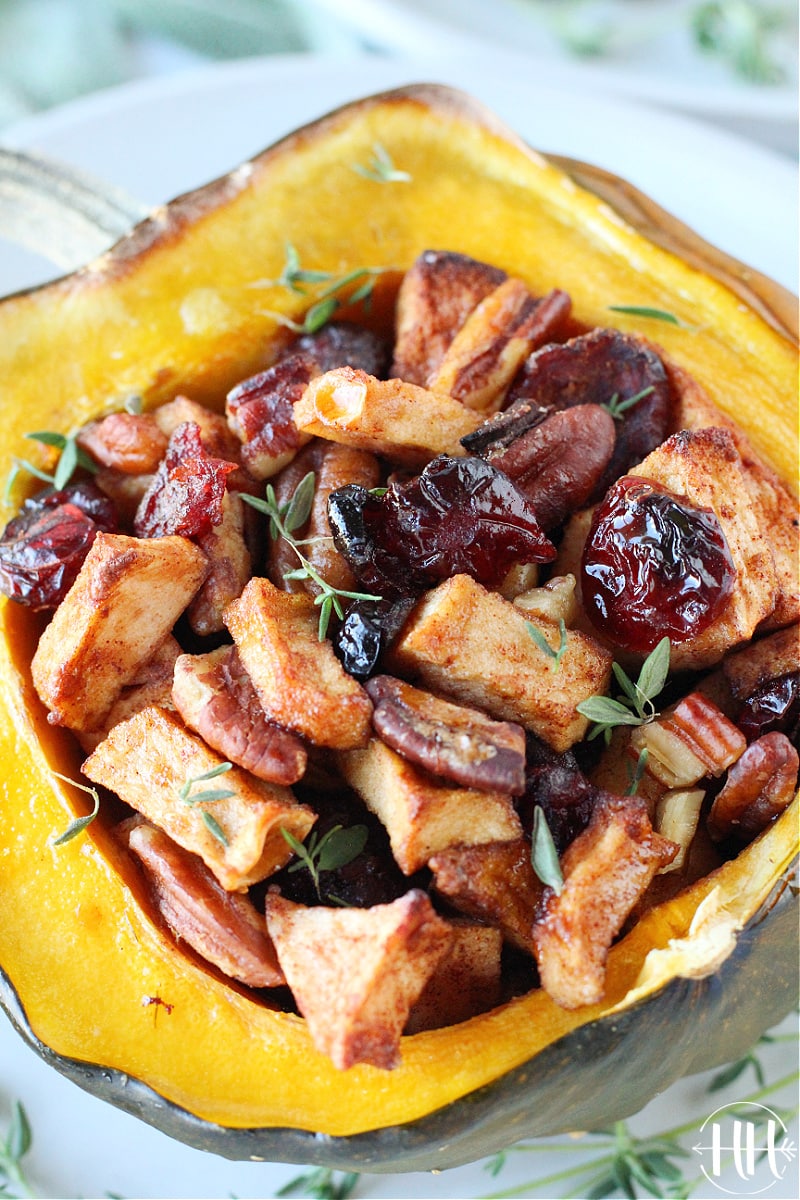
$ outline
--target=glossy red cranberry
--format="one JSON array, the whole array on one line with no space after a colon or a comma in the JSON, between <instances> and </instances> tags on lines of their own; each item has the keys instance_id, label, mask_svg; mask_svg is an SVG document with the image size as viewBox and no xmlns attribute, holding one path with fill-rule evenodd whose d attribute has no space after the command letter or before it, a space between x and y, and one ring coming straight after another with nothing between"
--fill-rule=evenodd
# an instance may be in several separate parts
<instances>
[{"instance_id":1,"label":"glossy red cranberry","mask_svg":"<svg viewBox=\"0 0 800 1200\"><path fill-rule=\"evenodd\" d=\"M770 680L761 685L743 704L735 722L751 743L767 733L777 731L785 734L797 749L800 745L800 671L795 671Z\"/></svg>"},{"instance_id":2,"label":"glossy red cranberry","mask_svg":"<svg viewBox=\"0 0 800 1200\"><path fill-rule=\"evenodd\" d=\"M465 573L489 587L498 585L514 562L547 562L555 558L555 549L540 528L532 505L507 476L480 458L437 456L418 477L404 483L391 485L380 501L362 488L346 487L330 495L328 514L335 543L362 584L386 598L418 592L456 574Z\"/></svg>"},{"instance_id":3,"label":"glossy red cranberry","mask_svg":"<svg viewBox=\"0 0 800 1200\"><path fill-rule=\"evenodd\" d=\"M0 591L14 601L36 610L54 609L61 602L77 576L99 530L98 524L73 503L31 509L17 517L7 528L0 542Z\"/></svg>"},{"instance_id":4,"label":"glossy red cranberry","mask_svg":"<svg viewBox=\"0 0 800 1200\"><path fill-rule=\"evenodd\" d=\"M620 648L647 654L666 635L676 644L696 637L712 623L733 591L736 573L725 537L714 511L694 506L687 498L673 494L656 483L634 476L625 476L614 485L597 507L582 557L582 589L585 608L594 626Z\"/></svg>"}]
</instances>

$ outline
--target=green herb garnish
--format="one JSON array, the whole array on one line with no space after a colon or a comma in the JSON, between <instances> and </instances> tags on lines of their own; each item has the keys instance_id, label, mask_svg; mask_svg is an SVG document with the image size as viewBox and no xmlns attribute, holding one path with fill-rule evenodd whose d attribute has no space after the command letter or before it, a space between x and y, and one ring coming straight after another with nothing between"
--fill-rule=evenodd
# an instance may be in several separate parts
<instances>
[{"instance_id":1,"label":"green herb garnish","mask_svg":"<svg viewBox=\"0 0 800 1200\"><path fill-rule=\"evenodd\" d=\"M625 399L620 399L619 393L614 393L610 400L601 406L607 410L614 420L622 420L623 414L632 408L642 399L651 394L654 390L654 386L652 385Z\"/></svg>"},{"instance_id":2,"label":"green herb garnish","mask_svg":"<svg viewBox=\"0 0 800 1200\"><path fill-rule=\"evenodd\" d=\"M790 21L789 5L782 10L778 6L755 3L750 0L717 0L696 5L691 14L691 28L697 46L703 51L728 63L736 74L752 83L761 84L775 84L783 81L786 73L770 52L769 38Z\"/></svg>"},{"instance_id":3,"label":"green herb garnish","mask_svg":"<svg viewBox=\"0 0 800 1200\"><path fill-rule=\"evenodd\" d=\"M385 267L370 267L356 268L340 276L336 276L331 272L315 270L302 267L296 249L291 243L287 243L284 267L278 278L255 281L251 286L262 287L284 287L296 294L307 295L309 287L326 284L306 313L302 322L297 322L281 313L270 311L265 313L297 334L315 333L326 324L343 304L370 303L377 278L391 268Z\"/></svg>"},{"instance_id":4,"label":"green herb garnish","mask_svg":"<svg viewBox=\"0 0 800 1200\"><path fill-rule=\"evenodd\" d=\"M632 305L608 305L609 311L661 321L680 327L689 328L676 315L668 311L653 307Z\"/></svg>"},{"instance_id":5,"label":"green herb garnish","mask_svg":"<svg viewBox=\"0 0 800 1200\"><path fill-rule=\"evenodd\" d=\"M364 824L358 824L345 828L337 824L320 838L313 830L304 844L289 831L281 826L282 835L298 859L287 870L293 872L306 868L311 875L318 898L322 899L320 883L320 872L334 870L351 862L364 850L368 837L368 829Z\"/></svg>"},{"instance_id":6,"label":"green herb garnish","mask_svg":"<svg viewBox=\"0 0 800 1200\"><path fill-rule=\"evenodd\" d=\"M201 804L215 803L223 799L229 798L235 795L234 791L220 788L204 789L199 792L192 791L196 784L208 782L228 772L234 765L230 762L224 762L204 773L187 779L181 787L178 793L181 800L192 808ZM204 824L210 833L224 846L228 846L229 842L223 829L213 815L204 810L201 815Z\"/></svg>"},{"instance_id":7,"label":"green herb garnish","mask_svg":"<svg viewBox=\"0 0 800 1200\"><path fill-rule=\"evenodd\" d=\"M280 536L292 547L300 564L298 568L284 573L284 580L312 581L320 590L313 603L320 608L318 632L319 641L324 641L333 611L342 619L344 612L342 599L351 599L365 601L379 601L382 597L372 594L345 590L334 587L323 578L299 548L328 538L297 539L294 532L301 528L309 518L315 490L315 472L308 472L299 483L289 501L283 505L279 505L274 487L268 483L264 500L241 492L243 499L252 506L269 517L271 537L275 540Z\"/></svg>"},{"instance_id":8,"label":"green herb garnish","mask_svg":"<svg viewBox=\"0 0 800 1200\"><path fill-rule=\"evenodd\" d=\"M395 182L411 182L412 176L407 172L396 168L388 152L380 142L373 142L373 154L367 166L357 163L352 165L352 169L363 177L380 183Z\"/></svg>"},{"instance_id":9,"label":"green herb garnish","mask_svg":"<svg viewBox=\"0 0 800 1200\"><path fill-rule=\"evenodd\" d=\"M619 725L638 726L649 723L658 716L653 703L663 688L669 671L670 651L669 637L663 637L643 663L638 680L634 683L620 665L614 662L612 670L623 692L615 698L599 695L591 697L577 705L577 711L595 724L588 736L588 741L601 734L609 741L611 730Z\"/></svg>"},{"instance_id":10,"label":"green herb garnish","mask_svg":"<svg viewBox=\"0 0 800 1200\"><path fill-rule=\"evenodd\" d=\"M65 831L53 840L52 846L62 846L77 836L90 825L99 813L100 803L100 798L97 790L93 787L83 784L57 772L51 772L55 777L91 795L93 799L93 808L92 812L72 821Z\"/></svg>"},{"instance_id":11,"label":"green herb garnish","mask_svg":"<svg viewBox=\"0 0 800 1200\"><path fill-rule=\"evenodd\" d=\"M531 856L531 862L535 873L542 883L551 888L559 896L563 889L564 882L558 855L552 835L548 825L544 811L541 806L535 805L533 813Z\"/></svg>"},{"instance_id":12,"label":"green herb garnish","mask_svg":"<svg viewBox=\"0 0 800 1200\"><path fill-rule=\"evenodd\" d=\"M552 648L539 628L530 621L526 621L526 626L528 633L539 649L553 661L553 667L557 670L560 666L562 657L567 647L567 632L564 619L560 617L559 622L560 641L557 649Z\"/></svg>"},{"instance_id":13,"label":"green herb garnish","mask_svg":"<svg viewBox=\"0 0 800 1200\"><path fill-rule=\"evenodd\" d=\"M625 795L634 796L637 794L639 786L646 770L649 754L647 747L642 747L639 753L635 767L630 773L630 783Z\"/></svg>"},{"instance_id":14,"label":"green herb garnish","mask_svg":"<svg viewBox=\"0 0 800 1200\"><path fill-rule=\"evenodd\" d=\"M329 1168L317 1168L292 1179L275 1194L279 1197L287 1197L301 1194L317 1200L348 1200L352 1195L360 1177L357 1172L336 1172Z\"/></svg>"},{"instance_id":15,"label":"green herb garnish","mask_svg":"<svg viewBox=\"0 0 800 1200\"><path fill-rule=\"evenodd\" d=\"M33 1197L34 1193L22 1165L22 1160L28 1153L32 1144L32 1132L27 1114L23 1106L19 1101L15 1101L5 1138L0 1143L0 1197Z\"/></svg>"}]
</instances>

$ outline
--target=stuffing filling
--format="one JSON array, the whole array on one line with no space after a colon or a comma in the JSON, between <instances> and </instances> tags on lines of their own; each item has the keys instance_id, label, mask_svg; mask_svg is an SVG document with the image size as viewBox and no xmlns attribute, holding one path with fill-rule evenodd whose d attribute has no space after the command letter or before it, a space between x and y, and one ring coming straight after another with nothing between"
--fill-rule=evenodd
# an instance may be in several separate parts
<instances>
[{"instance_id":1,"label":"stuffing filling","mask_svg":"<svg viewBox=\"0 0 800 1200\"><path fill-rule=\"evenodd\" d=\"M296 338L267 369L235 386L215 413L182 396L151 412L114 411L79 430L73 477L28 499L0 537L0 586L11 599L50 615L32 661L33 684L53 723L71 730L85 751L83 782L114 795L115 831L144 877L156 921L211 969L251 989L255 1001L301 1013L317 1046L342 1070L361 1062L389 1070L399 1062L402 1035L461 1022L538 986L569 1010L603 1000L607 951L640 914L706 875L764 830L789 805L797 786L800 690L795 502L726 417L645 337L578 325L564 291L538 296L498 268L452 252L422 254L401 281L392 337L339 320Z\"/></svg>"}]
</instances>

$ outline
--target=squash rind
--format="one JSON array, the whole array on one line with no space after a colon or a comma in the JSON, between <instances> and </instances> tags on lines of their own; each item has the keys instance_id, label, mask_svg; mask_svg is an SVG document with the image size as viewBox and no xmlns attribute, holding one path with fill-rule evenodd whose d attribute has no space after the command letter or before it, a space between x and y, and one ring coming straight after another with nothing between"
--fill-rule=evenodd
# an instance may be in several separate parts
<instances>
[{"instance_id":1,"label":"squash rind","mask_svg":"<svg viewBox=\"0 0 800 1200\"><path fill-rule=\"evenodd\" d=\"M708 980L672 980L625 1007L648 947L643 946L610 1010L554 1018L530 1062L523 1062L536 1004L526 997L465 1026L405 1040L404 1066L390 1077L359 1067L345 1077L349 1106L341 1105L342 1078L315 1055L298 1018L269 1014L174 949L141 909L135 876L102 827L56 852L48 842L82 806L82 795L46 778L49 765L74 777L79 761L34 699L25 664L30 627L6 607L7 643L0 654L0 751L16 768L6 784L0 843L0 885L19 922L0 926L0 962L8 972L6 1003L23 1033L51 1063L85 1087L189 1143L232 1157L259 1157L383 1171L452 1166L499 1148L515 1138L596 1125L627 1115L678 1076L732 1057L787 1011L795 998L795 908L788 889L767 922L752 914L765 902L768 885L752 895L743 883L737 947ZM789 330L771 325L720 281L647 240L465 98L444 89L412 88L354 104L287 139L238 172L172 204L90 268L53 285L0 303L0 379L15 381L7 427L9 454L31 455L24 431L79 423L137 390L153 405L180 391L208 401L265 361L281 334L273 319L239 320L239 304L252 304L253 280L239 255L223 274L198 265L205 251L228 256L240 216L250 237L259 218L258 197L285 189L266 227L261 276L278 276L286 238L315 266L337 272L364 264L405 268L419 251L432 244L477 255L523 275L535 289L566 286L583 321L631 327L634 321L608 311L609 302L648 304L673 310L691 326L647 328L675 361L700 377L723 407L727 404L784 477L794 481L794 349ZM409 217L410 190L368 187L348 165L366 157L376 138L429 189ZM236 318L229 329L198 336L180 317L181 302L212 284ZM796 843L793 813L763 839L767 883L787 878ZM677 1003L700 1013L697 1033L679 1053L664 1055L664 1024ZM105 974L127 973L125 1003L104 1027L94 1017ZM334 167L336 188L352 188L351 235L348 249L344 217L327 211ZM242 1064L248 1040L281 1085L270 1109L271 1080ZM547 254L517 236L535 218L552 241ZM295 318L309 301L268 292L268 303ZM68 349L85 343L91 327L94 360L73 365ZM685 935L694 909L675 907L675 935ZM76 369L40 376L49 354ZM772 980L762 1005L751 994L761 974ZM148 1003L158 996L177 1005L171 1015ZM213 1038L208 1035L207 1005L219 1009ZM50 903L50 928L35 916L41 903ZM597 278L584 279L587 253L597 267ZM644 1049L651 1028L654 1061L650 1064ZM309 220L327 210L322 233ZM233 1066L245 1072L239 1098ZM129 326L121 357L112 353ZM376 305L389 303L390 279ZM60 987L76 999L67 1011ZM585 1099L598 1095L594 1116Z\"/></svg>"}]
</instances>

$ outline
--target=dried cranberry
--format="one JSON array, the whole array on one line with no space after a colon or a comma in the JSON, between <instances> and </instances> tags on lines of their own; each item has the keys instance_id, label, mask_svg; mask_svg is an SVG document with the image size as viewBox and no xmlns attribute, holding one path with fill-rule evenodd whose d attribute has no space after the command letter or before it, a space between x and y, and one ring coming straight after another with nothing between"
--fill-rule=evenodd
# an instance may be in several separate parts
<instances>
[{"instance_id":1,"label":"dried cranberry","mask_svg":"<svg viewBox=\"0 0 800 1200\"><path fill-rule=\"evenodd\" d=\"M202 535L221 522L227 475L236 469L236 464L210 456L203 446L200 428L195 422L184 422L176 428L171 437L166 454L139 506L134 521L134 530L138 537L160 537L175 534L190 538Z\"/></svg>"},{"instance_id":2,"label":"dried cranberry","mask_svg":"<svg viewBox=\"0 0 800 1200\"><path fill-rule=\"evenodd\" d=\"M616 420L616 446L596 494L601 495L613 481L641 460L665 439L669 429L672 404L672 392L663 363L654 350L639 338L611 329L598 328L565 343L546 346L530 355L509 392L507 408L511 416L518 405L530 404L561 409L576 405L622 403L640 396L631 407L622 409Z\"/></svg>"},{"instance_id":3,"label":"dried cranberry","mask_svg":"<svg viewBox=\"0 0 800 1200\"><path fill-rule=\"evenodd\" d=\"M329 323L317 332L301 336L291 347L291 353L300 352L311 357L322 373L343 366L348 366L362 370L375 377L385 378L389 363L389 350L385 341L372 331L364 327L350 322L339 321Z\"/></svg>"},{"instance_id":4,"label":"dried cranberry","mask_svg":"<svg viewBox=\"0 0 800 1200\"><path fill-rule=\"evenodd\" d=\"M395 639L415 602L413 598L404 598L391 603L387 601L356 601L347 610L332 639L335 651L345 670L356 679L365 680L378 669L382 655Z\"/></svg>"},{"instance_id":5,"label":"dried cranberry","mask_svg":"<svg viewBox=\"0 0 800 1200\"><path fill-rule=\"evenodd\" d=\"M614 484L596 510L582 557L582 588L585 608L593 624L616 645L638 653L649 652L666 635L676 644L697 636L710 625L728 600L735 582L736 572L725 537L715 513L642 478L627 475Z\"/></svg>"},{"instance_id":6,"label":"dried cranberry","mask_svg":"<svg viewBox=\"0 0 800 1200\"><path fill-rule=\"evenodd\" d=\"M580 768L572 751L560 753L553 750L530 733L527 738L525 791L516 804L523 827L530 837L534 810L537 806L542 808L559 855L588 825L598 793Z\"/></svg>"},{"instance_id":7,"label":"dried cranberry","mask_svg":"<svg viewBox=\"0 0 800 1200\"><path fill-rule=\"evenodd\" d=\"M75 580L99 530L97 523L74 503L63 503L52 506L46 504L27 509L10 523L0 540L0 591L14 601L36 610L54 609L60 603Z\"/></svg>"},{"instance_id":8,"label":"dried cranberry","mask_svg":"<svg viewBox=\"0 0 800 1200\"><path fill-rule=\"evenodd\" d=\"M800 741L800 670L767 681L747 698L738 715L736 723L749 742L753 742L766 733L776 731L784 733L798 749Z\"/></svg>"},{"instance_id":9,"label":"dried cranberry","mask_svg":"<svg viewBox=\"0 0 800 1200\"><path fill-rule=\"evenodd\" d=\"M441 454L417 477L403 484L392 484L380 501L363 489L345 488L331 494L329 502L329 519L335 543L363 585L387 598L417 592L459 573L466 573L489 587L499 585L513 562L550 562L556 551L543 533L530 503L504 474L477 457L454 458Z\"/></svg>"},{"instance_id":10,"label":"dried cranberry","mask_svg":"<svg viewBox=\"0 0 800 1200\"><path fill-rule=\"evenodd\" d=\"M47 487L24 501L20 515L23 519L27 513L55 508L66 503L72 504L88 516L105 532L116 532L119 524L117 509L113 501L90 480L79 480L68 484L62 489ZM11 531L20 517L16 517L6 528L6 534Z\"/></svg>"}]
</instances>

